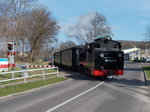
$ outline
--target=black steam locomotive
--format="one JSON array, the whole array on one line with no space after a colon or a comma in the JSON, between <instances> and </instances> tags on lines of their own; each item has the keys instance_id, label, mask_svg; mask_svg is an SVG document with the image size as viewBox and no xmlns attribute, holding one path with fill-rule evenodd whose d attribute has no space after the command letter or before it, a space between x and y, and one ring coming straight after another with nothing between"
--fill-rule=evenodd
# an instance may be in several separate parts
<instances>
[{"instance_id":1,"label":"black steam locomotive","mask_svg":"<svg viewBox=\"0 0 150 112\"><path fill-rule=\"evenodd\" d=\"M108 76L117 75L123 75L124 61L124 55L121 49L121 44L117 41L115 41L110 38L100 38L98 39L97 39L93 42L89 43L85 45L76 46L68 49L57 52L54 53L54 63L55 65L65 67L87 73L88 74L105 78Z\"/></svg>"}]
</instances>

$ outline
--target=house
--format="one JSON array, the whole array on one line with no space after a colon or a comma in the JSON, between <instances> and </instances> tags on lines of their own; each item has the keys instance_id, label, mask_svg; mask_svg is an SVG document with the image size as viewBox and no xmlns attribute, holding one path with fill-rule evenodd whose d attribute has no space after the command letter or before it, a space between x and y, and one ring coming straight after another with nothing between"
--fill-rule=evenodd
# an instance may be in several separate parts
<instances>
[{"instance_id":1,"label":"house","mask_svg":"<svg viewBox=\"0 0 150 112\"><path fill-rule=\"evenodd\" d=\"M134 60L135 58L135 56L136 58L141 50L142 49L138 48L134 47L134 48L125 49L123 50L124 54L124 59L125 61Z\"/></svg>"}]
</instances>

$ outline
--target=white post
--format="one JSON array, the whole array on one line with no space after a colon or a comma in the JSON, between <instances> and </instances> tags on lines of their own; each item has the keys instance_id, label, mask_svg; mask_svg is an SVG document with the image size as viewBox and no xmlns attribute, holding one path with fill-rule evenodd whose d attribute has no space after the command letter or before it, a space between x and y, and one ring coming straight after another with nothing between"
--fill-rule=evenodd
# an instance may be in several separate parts
<instances>
[{"instance_id":1,"label":"white post","mask_svg":"<svg viewBox=\"0 0 150 112\"><path fill-rule=\"evenodd\" d=\"M14 72L12 70L12 79L14 79Z\"/></svg>"},{"instance_id":2,"label":"white post","mask_svg":"<svg viewBox=\"0 0 150 112\"><path fill-rule=\"evenodd\" d=\"M45 73L43 68L43 81L45 78Z\"/></svg>"},{"instance_id":3,"label":"white post","mask_svg":"<svg viewBox=\"0 0 150 112\"><path fill-rule=\"evenodd\" d=\"M26 85L27 80L26 82L26 77L24 77L24 82Z\"/></svg>"},{"instance_id":4,"label":"white post","mask_svg":"<svg viewBox=\"0 0 150 112\"><path fill-rule=\"evenodd\" d=\"M27 75L26 77L25 73L25 70L22 70L22 71L24 75L23 74L24 80L25 85L27 81L26 80Z\"/></svg>"}]
</instances>

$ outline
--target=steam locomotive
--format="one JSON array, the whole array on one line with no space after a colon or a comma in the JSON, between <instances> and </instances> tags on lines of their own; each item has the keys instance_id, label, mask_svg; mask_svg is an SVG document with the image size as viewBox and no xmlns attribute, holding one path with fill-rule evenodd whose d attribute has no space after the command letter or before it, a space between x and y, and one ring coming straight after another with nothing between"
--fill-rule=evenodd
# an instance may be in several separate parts
<instances>
[{"instance_id":1,"label":"steam locomotive","mask_svg":"<svg viewBox=\"0 0 150 112\"><path fill-rule=\"evenodd\" d=\"M106 38L100 38L93 41L95 42L88 43L85 45L81 45L77 46L54 53L54 64L58 66L65 67L83 72L87 74L94 75L92 76L107 78L108 76L119 75L123 75L124 73L123 68L124 70L124 54L121 49L121 44L117 41L112 40L109 36L109 39L108 37Z\"/></svg>"}]
</instances>

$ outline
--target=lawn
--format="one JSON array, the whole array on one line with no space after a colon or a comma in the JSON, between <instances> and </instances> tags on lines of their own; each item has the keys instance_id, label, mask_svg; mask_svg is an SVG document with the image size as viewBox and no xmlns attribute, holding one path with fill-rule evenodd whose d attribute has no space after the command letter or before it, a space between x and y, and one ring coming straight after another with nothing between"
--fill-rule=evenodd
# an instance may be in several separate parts
<instances>
[{"instance_id":1,"label":"lawn","mask_svg":"<svg viewBox=\"0 0 150 112\"><path fill-rule=\"evenodd\" d=\"M49 79L32 82L28 82L30 83L16 85L12 86L8 86L3 88L0 88L0 96L3 96L15 93L26 91L31 89L36 88L47 85L59 82L66 80L67 80L67 78L61 77L57 77L55 78Z\"/></svg>"},{"instance_id":2,"label":"lawn","mask_svg":"<svg viewBox=\"0 0 150 112\"><path fill-rule=\"evenodd\" d=\"M146 67L142 67L146 73L147 74L147 78L150 79L150 66L144 66Z\"/></svg>"}]
</instances>

